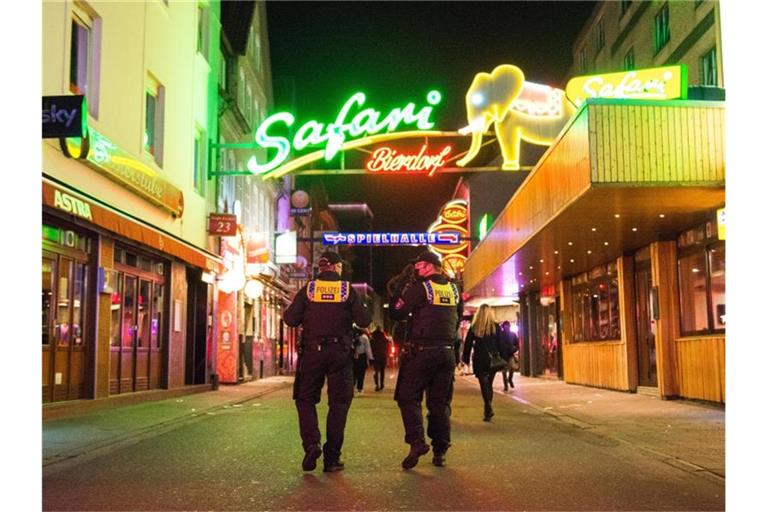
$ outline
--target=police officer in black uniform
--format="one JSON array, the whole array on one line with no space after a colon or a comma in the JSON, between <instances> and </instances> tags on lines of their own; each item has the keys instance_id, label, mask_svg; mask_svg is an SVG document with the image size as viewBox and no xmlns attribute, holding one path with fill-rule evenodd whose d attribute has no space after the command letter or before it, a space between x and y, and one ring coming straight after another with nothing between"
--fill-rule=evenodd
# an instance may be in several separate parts
<instances>
[{"instance_id":1,"label":"police officer in black uniform","mask_svg":"<svg viewBox=\"0 0 768 512\"><path fill-rule=\"evenodd\" d=\"M395 393L405 429L405 442L410 444L410 451L402 462L402 468L411 469L418 463L418 458L429 451L429 446L425 442L421 403L425 390L427 395L428 424L427 433L432 441L433 465L444 466L446 452L450 445L450 403L452 398L454 373L456 363L453 345L462 315L463 304L459 287L440 272L441 262L437 255L425 250L413 261L417 274L417 281L395 292L389 306L390 315L393 320L403 320L412 314L409 333L409 353L403 357Z\"/></svg>"},{"instance_id":2,"label":"police officer in black uniform","mask_svg":"<svg viewBox=\"0 0 768 512\"><path fill-rule=\"evenodd\" d=\"M305 455L302 464L303 471L315 470L317 459L323 454L325 472L341 471L344 466L340 459L347 415L353 396L353 349L352 328L353 322L362 327L368 326L372 320L369 312L349 282L341 280L342 260L336 252L324 252L318 262L320 272L317 279L310 282L299 291L284 314L285 324L294 327L303 324L298 365L293 394L298 413L300 432ZM316 404L320 402L322 388L327 377L328 383L328 404L326 441L321 451Z\"/></svg>"}]
</instances>

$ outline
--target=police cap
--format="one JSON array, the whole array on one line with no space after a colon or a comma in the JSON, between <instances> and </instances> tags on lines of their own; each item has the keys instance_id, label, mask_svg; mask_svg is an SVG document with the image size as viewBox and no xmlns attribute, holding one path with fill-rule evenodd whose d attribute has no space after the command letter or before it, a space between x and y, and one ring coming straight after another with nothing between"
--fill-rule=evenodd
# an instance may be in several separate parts
<instances>
[{"instance_id":1,"label":"police cap","mask_svg":"<svg viewBox=\"0 0 768 512\"><path fill-rule=\"evenodd\" d=\"M343 262L337 252L327 251L322 253L320 258L318 261L318 265L322 267L338 264Z\"/></svg>"},{"instance_id":2,"label":"police cap","mask_svg":"<svg viewBox=\"0 0 768 512\"><path fill-rule=\"evenodd\" d=\"M437 268L441 267L441 261L438 255L430 251L423 251L414 259L409 261L414 264L420 262L425 262L430 263Z\"/></svg>"}]
</instances>

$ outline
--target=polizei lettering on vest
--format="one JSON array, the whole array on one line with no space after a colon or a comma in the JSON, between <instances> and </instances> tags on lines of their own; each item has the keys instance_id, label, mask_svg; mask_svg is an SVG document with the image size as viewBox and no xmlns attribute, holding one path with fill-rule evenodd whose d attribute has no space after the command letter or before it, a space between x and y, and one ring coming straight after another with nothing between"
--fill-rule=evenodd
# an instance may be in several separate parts
<instances>
[{"instance_id":1,"label":"polizei lettering on vest","mask_svg":"<svg viewBox=\"0 0 768 512\"><path fill-rule=\"evenodd\" d=\"M71 196L58 190L54 190L54 205L55 207L67 212L92 221L92 216L89 204L81 200Z\"/></svg>"}]
</instances>

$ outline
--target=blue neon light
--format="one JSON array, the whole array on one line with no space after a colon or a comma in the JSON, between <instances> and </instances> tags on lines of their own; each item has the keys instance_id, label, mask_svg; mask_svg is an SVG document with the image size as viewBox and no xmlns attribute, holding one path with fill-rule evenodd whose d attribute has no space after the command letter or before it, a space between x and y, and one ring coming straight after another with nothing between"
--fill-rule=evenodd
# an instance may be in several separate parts
<instances>
[{"instance_id":1,"label":"blue neon light","mask_svg":"<svg viewBox=\"0 0 768 512\"><path fill-rule=\"evenodd\" d=\"M430 233L423 232L415 233L327 233L323 233L322 238L323 245L377 245L381 246L390 245L458 245L461 241L461 234L458 232L448 232Z\"/></svg>"}]
</instances>

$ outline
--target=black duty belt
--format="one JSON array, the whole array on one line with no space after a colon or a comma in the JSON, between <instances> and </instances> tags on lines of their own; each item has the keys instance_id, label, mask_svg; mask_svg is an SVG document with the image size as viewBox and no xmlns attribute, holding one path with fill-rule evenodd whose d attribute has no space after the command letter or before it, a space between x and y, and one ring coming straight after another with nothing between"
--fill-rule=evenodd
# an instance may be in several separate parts
<instances>
[{"instance_id":1,"label":"black duty belt","mask_svg":"<svg viewBox=\"0 0 768 512\"><path fill-rule=\"evenodd\" d=\"M441 349L445 350L446 349L453 350L453 346L449 345L424 346L418 345L414 345L412 349L418 352L424 350L437 350Z\"/></svg>"},{"instance_id":2,"label":"black duty belt","mask_svg":"<svg viewBox=\"0 0 768 512\"><path fill-rule=\"evenodd\" d=\"M345 344L345 337L341 336L324 336L320 337L314 338L307 340L303 340L301 345L306 348L313 348L317 347L317 351L322 350L322 347L334 344L342 345Z\"/></svg>"}]
</instances>

